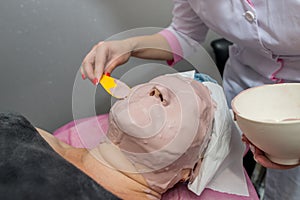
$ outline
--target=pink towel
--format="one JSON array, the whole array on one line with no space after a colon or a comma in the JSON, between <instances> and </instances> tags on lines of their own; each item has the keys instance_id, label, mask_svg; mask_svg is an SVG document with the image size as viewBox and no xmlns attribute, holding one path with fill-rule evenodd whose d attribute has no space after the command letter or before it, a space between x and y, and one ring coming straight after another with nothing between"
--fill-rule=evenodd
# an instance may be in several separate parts
<instances>
[{"instance_id":1,"label":"pink towel","mask_svg":"<svg viewBox=\"0 0 300 200\"><path fill-rule=\"evenodd\" d=\"M56 138L72 146L79 148L88 148L90 149L98 145L100 141L104 138L106 133L108 129L108 114L102 115L76 120L69 123L56 130L53 134ZM247 174L245 173L248 186L249 193L249 197L242 196L224 193L219 192L209 189L205 189L203 193L199 197L192 192L183 184L179 184L165 193L162 199L165 200L182 200L186 199L193 200L252 200L259 200L259 199L253 185L250 180Z\"/></svg>"}]
</instances>

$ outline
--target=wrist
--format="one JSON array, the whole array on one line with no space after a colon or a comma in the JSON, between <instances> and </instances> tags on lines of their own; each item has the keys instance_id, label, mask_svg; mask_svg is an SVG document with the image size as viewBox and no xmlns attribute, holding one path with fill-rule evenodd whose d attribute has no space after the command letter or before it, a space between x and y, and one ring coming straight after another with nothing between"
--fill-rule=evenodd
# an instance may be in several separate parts
<instances>
[{"instance_id":1,"label":"wrist","mask_svg":"<svg viewBox=\"0 0 300 200\"><path fill-rule=\"evenodd\" d=\"M131 56L135 56L133 55L137 54L138 44L137 40L135 39L137 38L127 38L129 39L124 39L123 41L128 48L129 53L130 51Z\"/></svg>"}]
</instances>

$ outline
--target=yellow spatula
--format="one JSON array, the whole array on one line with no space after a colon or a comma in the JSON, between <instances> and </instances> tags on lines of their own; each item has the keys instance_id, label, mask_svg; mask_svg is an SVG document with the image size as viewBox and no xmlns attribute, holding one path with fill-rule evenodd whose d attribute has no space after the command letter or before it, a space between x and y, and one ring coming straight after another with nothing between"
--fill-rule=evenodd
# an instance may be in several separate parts
<instances>
[{"instance_id":1,"label":"yellow spatula","mask_svg":"<svg viewBox=\"0 0 300 200\"><path fill-rule=\"evenodd\" d=\"M112 77L111 77L109 73L105 73L102 77L99 82L106 91L111 95L116 98L120 99L124 98L128 96L130 92L130 88L124 83L123 82Z\"/></svg>"}]
</instances>

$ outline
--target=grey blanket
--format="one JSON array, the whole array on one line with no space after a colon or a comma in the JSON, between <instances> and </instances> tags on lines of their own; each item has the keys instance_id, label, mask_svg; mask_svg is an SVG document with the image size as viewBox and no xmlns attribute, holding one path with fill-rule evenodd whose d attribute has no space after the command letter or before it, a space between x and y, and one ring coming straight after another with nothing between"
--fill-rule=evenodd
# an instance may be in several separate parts
<instances>
[{"instance_id":1,"label":"grey blanket","mask_svg":"<svg viewBox=\"0 0 300 200\"><path fill-rule=\"evenodd\" d=\"M97 199L114 200L118 198L106 190L78 169L66 161L51 148L37 132L35 128L21 115L9 113L0 113L0 199L7 200L27 199L48 200L56 199L65 200L82 200Z\"/></svg>"}]
</instances>

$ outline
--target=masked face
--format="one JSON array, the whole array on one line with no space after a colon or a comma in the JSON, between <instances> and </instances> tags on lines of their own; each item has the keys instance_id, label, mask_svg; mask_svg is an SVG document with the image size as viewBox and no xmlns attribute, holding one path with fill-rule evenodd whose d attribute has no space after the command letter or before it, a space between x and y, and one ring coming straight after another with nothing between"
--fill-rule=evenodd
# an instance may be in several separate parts
<instances>
[{"instance_id":1,"label":"masked face","mask_svg":"<svg viewBox=\"0 0 300 200\"><path fill-rule=\"evenodd\" d=\"M201 157L203 152L207 145L213 117L213 104L208 89L202 84L191 79L185 78L175 75L165 75L154 79L147 83L134 87L127 99L117 101L110 110L110 127L108 133L108 138L123 151L124 154L135 167L139 173L143 175L150 186L158 191L164 192L182 179L182 171L187 169L192 180L194 170L200 166Z\"/></svg>"}]
</instances>

